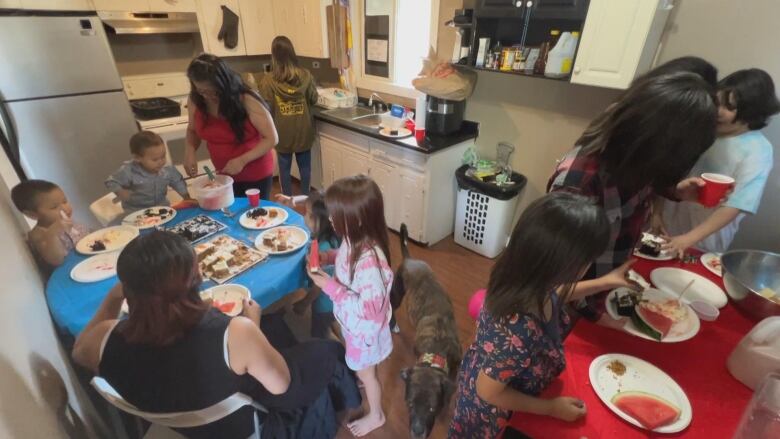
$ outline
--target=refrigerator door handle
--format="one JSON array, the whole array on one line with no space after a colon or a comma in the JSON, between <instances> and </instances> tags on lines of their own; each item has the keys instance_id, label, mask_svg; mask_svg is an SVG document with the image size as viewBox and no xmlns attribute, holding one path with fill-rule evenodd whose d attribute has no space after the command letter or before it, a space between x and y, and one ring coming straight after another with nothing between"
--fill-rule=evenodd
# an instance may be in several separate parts
<instances>
[{"instance_id":1,"label":"refrigerator door handle","mask_svg":"<svg viewBox=\"0 0 780 439\"><path fill-rule=\"evenodd\" d=\"M21 166L21 154L20 156L18 137L12 119L5 102L0 99L0 142L8 155L11 162L19 177L23 179L26 178ZM2 93L0 93L0 97L2 97Z\"/></svg>"}]
</instances>

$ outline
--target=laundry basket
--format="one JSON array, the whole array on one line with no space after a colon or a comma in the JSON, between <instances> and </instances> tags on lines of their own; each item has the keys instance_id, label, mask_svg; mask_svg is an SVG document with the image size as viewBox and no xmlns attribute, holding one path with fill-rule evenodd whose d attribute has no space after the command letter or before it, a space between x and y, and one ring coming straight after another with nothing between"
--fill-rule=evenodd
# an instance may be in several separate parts
<instances>
[{"instance_id":1,"label":"laundry basket","mask_svg":"<svg viewBox=\"0 0 780 439\"><path fill-rule=\"evenodd\" d=\"M512 185L500 187L494 184L482 182L465 174L469 166L465 165L456 170L458 186L454 240L458 244L489 258L494 258L504 249L510 233L511 225L518 201L518 195L525 185L527 180L523 175L516 173L512 174Z\"/></svg>"}]
</instances>

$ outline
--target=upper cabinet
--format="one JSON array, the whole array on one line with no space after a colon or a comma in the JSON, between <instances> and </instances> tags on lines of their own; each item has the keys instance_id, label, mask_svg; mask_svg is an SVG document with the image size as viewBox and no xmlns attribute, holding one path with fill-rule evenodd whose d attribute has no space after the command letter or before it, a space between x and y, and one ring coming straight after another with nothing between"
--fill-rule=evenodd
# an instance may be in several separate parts
<instances>
[{"instance_id":1,"label":"upper cabinet","mask_svg":"<svg viewBox=\"0 0 780 439\"><path fill-rule=\"evenodd\" d=\"M539 19L574 20L582 20L586 16L588 9L588 0L535 0L532 12L533 17Z\"/></svg>"},{"instance_id":2,"label":"upper cabinet","mask_svg":"<svg viewBox=\"0 0 780 439\"><path fill-rule=\"evenodd\" d=\"M653 62L664 27L672 6L668 0L622 0L617 2L608 0L591 0L583 31L579 49L575 62L571 82L581 84L623 89L627 88L635 77L649 69Z\"/></svg>"},{"instance_id":3,"label":"upper cabinet","mask_svg":"<svg viewBox=\"0 0 780 439\"><path fill-rule=\"evenodd\" d=\"M479 17L515 17L521 15L523 6L527 2L524 0L477 0L475 12Z\"/></svg>"},{"instance_id":4,"label":"upper cabinet","mask_svg":"<svg viewBox=\"0 0 780 439\"><path fill-rule=\"evenodd\" d=\"M241 56L247 54L242 26L244 25L238 0L199 0L199 23L204 49L213 54L219 56ZM230 17L230 12L238 16L237 31L237 43L235 47L231 48L227 47L225 38L220 39L219 37L224 21L224 13ZM228 10L223 12L223 6Z\"/></svg>"},{"instance_id":5,"label":"upper cabinet","mask_svg":"<svg viewBox=\"0 0 780 439\"><path fill-rule=\"evenodd\" d=\"M295 48L297 55L304 57L319 58L328 58L327 37L327 20L324 7L331 3L327 0L272 0L273 8L274 25L277 35L285 35L291 40Z\"/></svg>"},{"instance_id":6,"label":"upper cabinet","mask_svg":"<svg viewBox=\"0 0 780 439\"><path fill-rule=\"evenodd\" d=\"M277 34L274 20L272 0L240 0L240 15L243 22L242 26L246 50L246 55L262 55L271 53L271 44L273 39Z\"/></svg>"},{"instance_id":7,"label":"upper cabinet","mask_svg":"<svg viewBox=\"0 0 780 439\"><path fill-rule=\"evenodd\" d=\"M93 1L89 0L0 0L0 8L19 8L35 10L64 10L69 11L94 10Z\"/></svg>"},{"instance_id":8,"label":"upper cabinet","mask_svg":"<svg viewBox=\"0 0 780 439\"><path fill-rule=\"evenodd\" d=\"M99 11L147 12L197 12L196 0L93 0L95 9Z\"/></svg>"}]
</instances>

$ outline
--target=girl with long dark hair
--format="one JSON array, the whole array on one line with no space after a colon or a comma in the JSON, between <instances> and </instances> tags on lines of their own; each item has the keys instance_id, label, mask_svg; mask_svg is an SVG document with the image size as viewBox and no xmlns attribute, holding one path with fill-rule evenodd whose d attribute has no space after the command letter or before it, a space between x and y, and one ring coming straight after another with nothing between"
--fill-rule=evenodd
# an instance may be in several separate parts
<instances>
[{"instance_id":1,"label":"girl with long dark hair","mask_svg":"<svg viewBox=\"0 0 780 439\"><path fill-rule=\"evenodd\" d=\"M575 286L593 261L607 248L610 232L608 220L602 209L587 197L566 193L547 194L535 201L524 211L514 229L507 248L497 261L490 275L484 306L479 316L476 337L462 360L459 375L456 407L449 432L450 439L493 438L498 437L514 411L550 416L566 421L573 421L584 415L586 410L581 401L573 397L539 398L540 394L565 368L563 341L572 325L563 307L565 303L599 291L593 288L575 290Z\"/></svg>"},{"instance_id":2,"label":"girl with long dark hair","mask_svg":"<svg viewBox=\"0 0 780 439\"><path fill-rule=\"evenodd\" d=\"M389 356L393 347L389 323L391 315L389 292L393 280L382 194L377 184L367 176L359 175L338 180L327 189L325 200L335 232L344 240L338 250L329 252L326 256L326 262L335 263L335 274L333 278L322 270L309 274L314 283L333 301L335 317L341 326L346 346L346 361L348 366L355 371L365 386L369 409L365 416L347 425L355 436L363 436L384 424L385 416L382 408L381 387L377 374L377 365Z\"/></svg>"},{"instance_id":3,"label":"girl with long dark hair","mask_svg":"<svg viewBox=\"0 0 780 439\"><path fill-rule=\"evenodd\" d=\"M696 200L702 179L685 177L701 154L708 149L714 140L717 112L713 88L699 75L687 71L640 78L612 105L582 135L574 148L560 161L548 183L548 192L566 191L593 197L605 209L611 230L608 250L597 258L577 288L599 288L606 293L615 278L622 279L624 286L630 286L627 276L631 263L630 257L649 218L654 194L682 200ZM576 305L579 313L592 320L600 320L604 313L605 293L591 296ZM607 318L600 322L608 325L612 320Z\"/></svg>"},{"instance_id":4,"label":"girl with long dark hair","mask_svg":"<svg viewBox=\"0 0 780 439\"><path fill-rule=\"evenodd\" d=\"M270 199L274 164L271 150L278 141L278 136L271 116L263 99L244 84L238 74L227 66L221 58L210 54L201 54L192 61L186 71L191 83L191 90L188 103L189 119L186 141L184 167L188 175L193 176L198 173L195 153L202 140L206 142L213 163L219 172L233 176L234 182L234 192L236 196L245 196L246 189L255 188L260 190L262 199Z\"/></svg>"},{"instance_id":5,"label":"girl with long dark hair","mask_svg":"<svg viewBox=\"0 0 780 439\"><path fill-rule=\"evenodd\" d=\"M299 171L302 194L307 195L310 189L311 161L311 150L315 133L310 107L317 103L318 95L312 75L305 69L301 67L292 43L286 36L278 36L273 40L271 49L272 61L271 72L263 77L259 87L262 95L270 104L272 113L280 139L276 147L278 160L281 189L285 195L292 195L291 168L294 154Z\"/></svg>"}]
</instances>

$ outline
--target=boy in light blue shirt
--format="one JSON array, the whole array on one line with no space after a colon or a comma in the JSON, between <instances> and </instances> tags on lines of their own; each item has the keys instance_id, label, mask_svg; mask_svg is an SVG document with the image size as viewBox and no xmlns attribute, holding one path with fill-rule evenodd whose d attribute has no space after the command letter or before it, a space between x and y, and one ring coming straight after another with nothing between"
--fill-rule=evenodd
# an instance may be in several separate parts
<instances>
[{"instance_id":1,"label":"boy in light blue shirt","mask_svg":"<svg viewBox=\"0 0 780 439\"><path fill-rule=\"evenodd\" d=\"M693 202L667 203L665 208L655 211L653 215L653 229L669 237L665 247L681 257L688 247L697 247L706 251L720 253L727 250L746 214L755 214L758 210L764 188L773 164L773 146L759 130L766 126L769 118L780 111L780 107L772 79L765 71L758 69L747 69L735 72L720 81L718 85L719 108L717 129L718 139L699 159L691 171L691 176L699 176L703 173L716 173L734 177L735 187L724 203L719 206L708 208Z\"/></svg>"},{"instance_id":2,"label":"boy in light blue shirt","mask_svg":"<svg viewBox=\"0 0 780 439\"><path fill-rule=\"evenodd\" d=\"M165 144L160 136L150 131L142 131L133 135L130 140L130 148L133 158L125 163L105 181L106 187L117 195L126 213L131 213L138 210L156 206L166 206L170 205L167 195L168 187L172 188L184 199L190 199L187 187L182 175L173 166L167 165Z\"/></svg>"}]
</instances>

